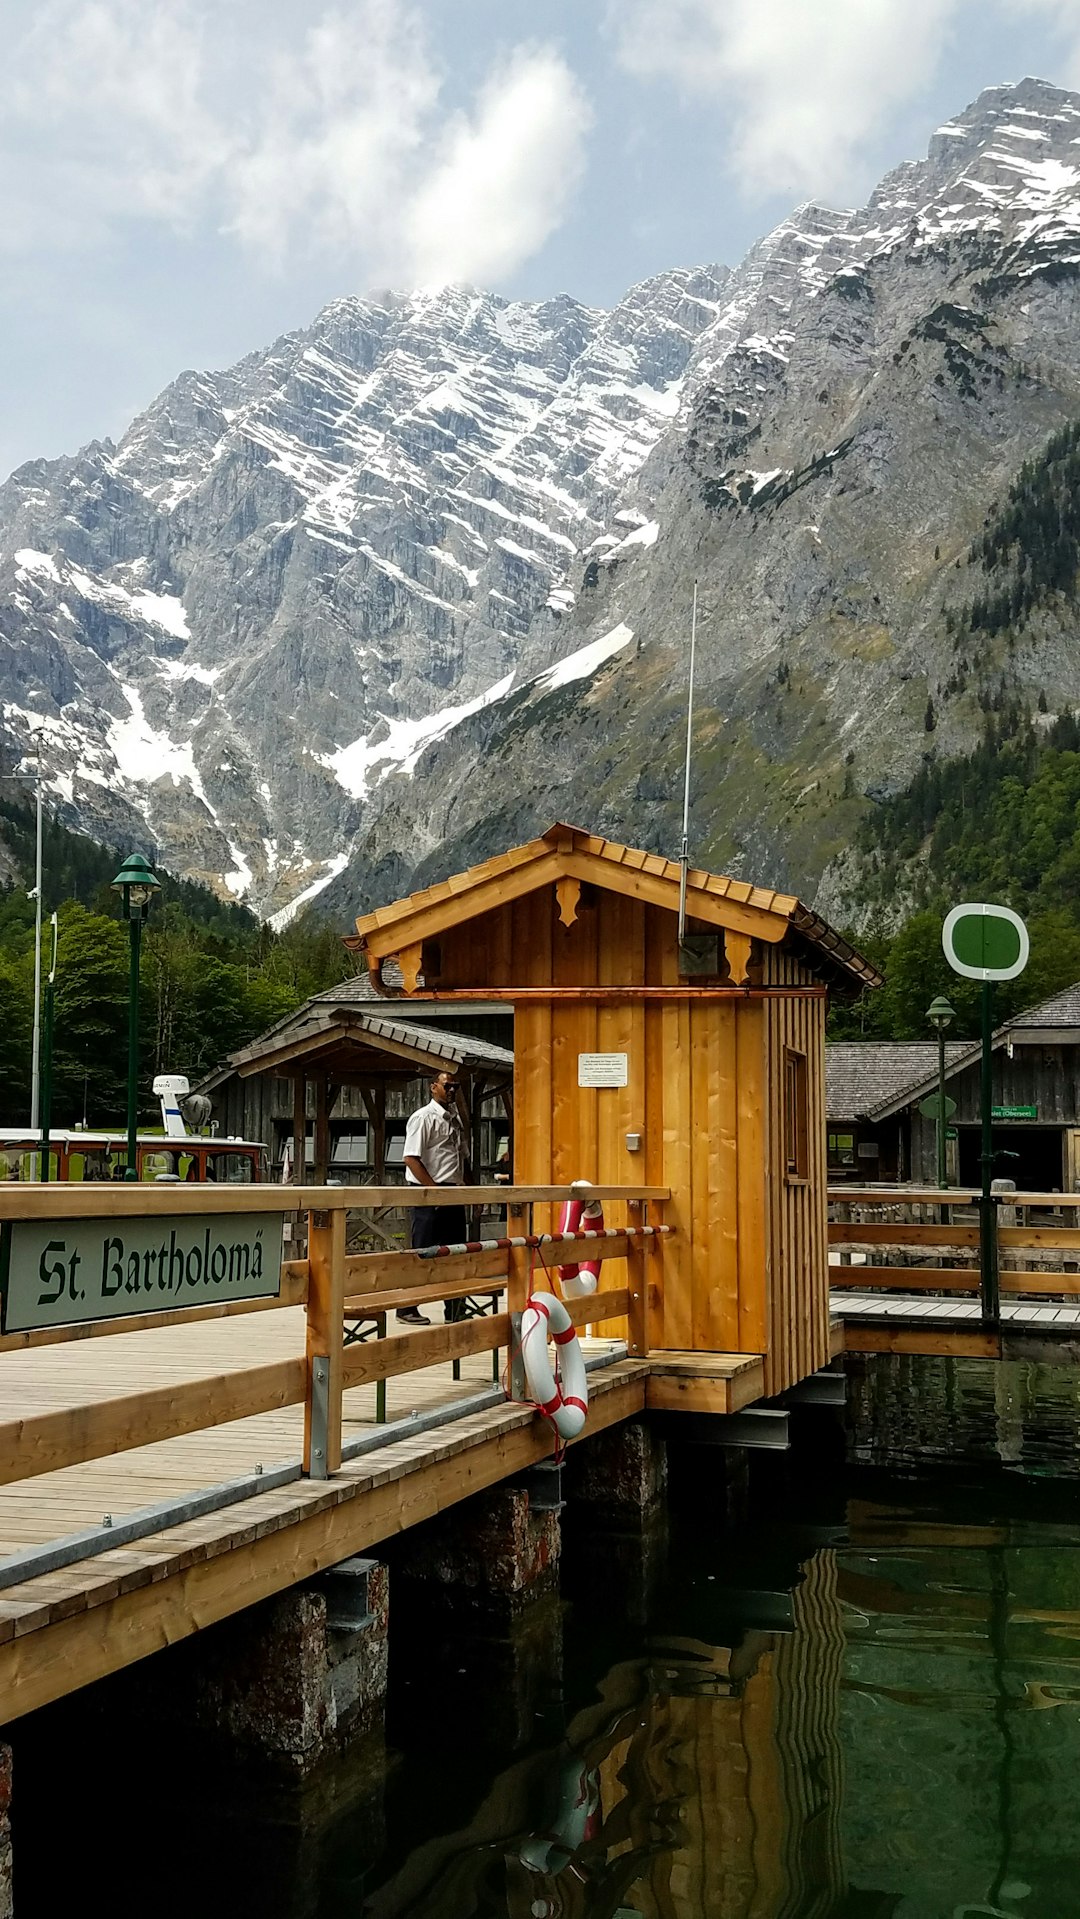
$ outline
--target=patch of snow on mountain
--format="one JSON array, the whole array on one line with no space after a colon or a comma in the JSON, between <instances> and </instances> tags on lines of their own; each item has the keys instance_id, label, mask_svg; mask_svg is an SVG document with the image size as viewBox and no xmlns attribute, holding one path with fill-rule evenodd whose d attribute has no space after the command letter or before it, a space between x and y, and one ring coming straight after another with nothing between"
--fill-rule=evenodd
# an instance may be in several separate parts
<instances>
[{"instance_id":1,"label":"patch of snow on mountain","mask_svg":"<svg viewBox=\"0 0 1080 1919\"><path fill-rule=\"evenodd\" d=\"M123 616L134 617L156 626L177 638L187 640L191 636L184 607L180 599L172 595L155 593L145 590L133 594L117 584L94 578L75 567L71 567L68 576L70 582L85 598L113 608Z\"/></svg>"},{"instance_id":2,"label":"patch of snow on mountain","mask_svg":"<svg viewBox=\"0 0 1080 1919\"><path fill-rule=\"evenodd\" d=\"M223 670L219 667L208 668L192 663L169 659L159 659L155 663L165 679L174 682L195 681L208 687L213 687Z\"/></svg>"},{"instance_id":3,"label":"patch of snow on mountain","mask_svg":"<svg viewBox=\"0 0 1080 1919\"><path fill-rule=\"evenodd\" d=\"M588 677L627 645L634 638L632 629L623 622L608 633L571 654L537 677L529 685L538 693L546 693Z\"/></svg>"},{"instance_id":4,"label":"patch of snow on mountain","mask_svg":"<svg viewBox=\"0 0 1080 1919\"><path fill-rule=\"evenodd\" d=\"M135 785L150 785L162 778L171 777L175 784L186 782L211 813L189 742L178 743L150 725L146 717L141 696L134 686L121 682L121 688L130 710L127 716L112 720L108 733L109 744L121 777Z\"/></svg>"},{"instance_id":5,"label":"patch of snow on mountain","mask_svg":"<svg viewBox=\"0 0 1080 1919\"><path fill-rule=\"evenodd\" d=\"M457 725L504 697L513 685L514 676L512 672L475 699L460 706L449 708L415 721L388 718L386 737L370 746L365 736L329 756L321 757L320 762L331 770L343 788L355 799L366 798L371 790L368 775L375 768L380 767L379 780L394 767L411 774L425 749L451 732Z\"/></svg>"},{"instance_id":6,"label":"patch of snow on mountain","mask_svg":"<svg viewBox=\"0 0 1080 1919\"><path fill-rule=\"evenodd\" d=\"M27 574L38 574L43 575L55 583L60 583L61 576L51 556L33 549L24 548L15 552L14 557L17 570L16 577L25 581Z\"/></svg>"},{"instance_id":7,"label":"patch of snow on mountain","mask_svg":"<svg viewBox=\"0 0 1080 1919\"><path fill-rule=\"evenodd\" d=\"M325 862L323 873L285 906L270 916L269 923L274 932L280 932L289 925L299 912L325 889L348 866L349 856L347 852L340 852Z\"/></svg>"}]
</instances>

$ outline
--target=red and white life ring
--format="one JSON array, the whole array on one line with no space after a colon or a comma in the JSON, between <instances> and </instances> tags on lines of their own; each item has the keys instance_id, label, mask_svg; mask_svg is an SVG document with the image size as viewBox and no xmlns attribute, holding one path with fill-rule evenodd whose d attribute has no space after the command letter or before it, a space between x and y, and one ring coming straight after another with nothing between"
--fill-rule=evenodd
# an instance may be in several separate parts
<instances>
[{"instance_id":1,"label":"red and white life ring","mask_svg":"<svg viewBox=\"0 0 1080 1919\"><path fill-rule=\"evenodd\" d=\"M575 1181L575 1187L581 1189L579 1196L564 1202L560 1215L559 1232L563 1234L580 1230L602 1231L605 1227L601 1201L588 1198L588 1181ZM563 1291L569 1297L583 1297L596 1292L601 1268L601 1259L590 1259L581 1262L559 1265L559 1276Z\"/></svg>"},{"instance_id":2,"label":"red and white life ring","mask_svg":"<svg viewBox=\"0 0 1080 1919\"><path fill-rule=\"evenodd\" d=\"M587 1378L580 1346L566 1307L554 1294L539 1293L530 1298L522 1318L522 1355L528 1391L542 1415L551 1420L561 1439L568 1440L577 1436L584 1427L588 1408ZM557 1349L556 1365L553 1371L548 1352L549 1333Z\"/></svg>"}]
</instances>

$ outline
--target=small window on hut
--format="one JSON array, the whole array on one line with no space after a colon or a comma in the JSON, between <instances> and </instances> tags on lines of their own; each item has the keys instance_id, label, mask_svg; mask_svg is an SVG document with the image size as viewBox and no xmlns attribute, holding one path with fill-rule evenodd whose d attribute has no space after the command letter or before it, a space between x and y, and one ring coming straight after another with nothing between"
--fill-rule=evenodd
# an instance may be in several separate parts
<instances>
[{"instance_id":1,"label":"small window on hut","mask_svg":"<svg viewBox=\"0 0 1080 1919\"><path fill-rule=\"evenodd\" d=\"M785 1175L790 1180L805 1180L808 1176L808 1092L806 1055L786 1048L784 1055L784 1131Z\"/></svg>"}]
</instances>

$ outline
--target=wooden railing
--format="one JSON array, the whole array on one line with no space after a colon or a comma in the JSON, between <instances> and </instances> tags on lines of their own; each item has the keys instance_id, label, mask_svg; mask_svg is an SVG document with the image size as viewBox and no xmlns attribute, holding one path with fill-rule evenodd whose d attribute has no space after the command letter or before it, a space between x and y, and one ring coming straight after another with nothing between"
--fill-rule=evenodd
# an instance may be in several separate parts
<instances>
[{"instance_id":1,"label":"wooden railing","mask_svg":"<svg viewBox=\"0 0 1080 1919\"><path fill-rule=\"evenodd\" d=\"M829 1246L840 1253L840 1264L830 1263L831 1290L931 1292L975 1296L980 1295L982 1240L978 1191L971 1189L844 1187L829 1189ZM990 1213L995 1277L1000 1294L1036 1300L1080 1295L1080 1194L1000 1191L994 1194ZM984 1300L984 1318L991 1322L996 1316ZM860 1257L857 1265L850 1263L853 1252Z\"/></svg>"},{"instance_id":2,"label":"wooden railing","mask_svg":"<svg viewBox=\"0 0 1080 1919\"><path fill-rule=\"evenodd\" d=\"M0 1187L0 1222L65 1221L307 1212L308 1257L283 1263L278 1294L0 1335L0 1350L17 1350L294 1306L306 1309L306 1353L207 1378L140 1391L73 1408L0 1421L0 1485L290 1405L304 1404L303 1471L317 1478L332 1475L341 1465L343 1391L479 1353L511 1352L520 1315L534 1286L549 1285L544 1269L587 1258L624 1262L623 1283L566 1303L575 1326L625 1321L629 1353L646 1354L647 1261L657 1258L666 1227L647 1213L670 1197L667 1187L593 1187L589 1195L626 1208L627 1221L603 1237L552 1237L533 1230L533 1207L549 1208L573 1196L569 1187L492 1187L425 1190L408 1196L412 1205L506 1208L509 1220L492 1235L502 1242L476 1251L430 1257L407 1251L347 1256L346 1215L400 1201L399 1189L122 1185ZM492 1309L483 1315L386 1336L365 1344L346 1344L346 1324L382 1320L394 1309L485 1294Z\"/></svg>"}]
</instances>

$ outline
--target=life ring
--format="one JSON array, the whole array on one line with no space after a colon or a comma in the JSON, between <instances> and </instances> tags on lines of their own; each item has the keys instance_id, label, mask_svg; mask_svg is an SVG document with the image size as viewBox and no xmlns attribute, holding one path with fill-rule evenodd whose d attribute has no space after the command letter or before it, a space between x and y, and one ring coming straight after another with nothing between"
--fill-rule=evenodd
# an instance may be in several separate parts
<instances>
[{"instance_id":1,"label":"life ring","mask_svg":"<svg viewBox=\"0 0 1080 1919\"><path fill-rule=\"evenodd\" d=\"M553 1294L541 1293L530 1297L522 1319L522 1355L528 1391L542 1415L551 1420L560 1438L568 1440L576 1437L584 1427L588 1408L588 1389L583 1357L573 1324L563 1302ZM549 1333L558 1350L555 1371L551 1365L548 1353Z\"/></svg>"},{"instance_id":2,"label":"life ring","mask_svg":"<svg viewBox=\"0 0 1080 1919\"><path fill-rule=\"evenodd\" d=\"M542 1832L531 1834L519 1845L518 1856L528 1869L537 1874L556 1875L566 1869L581 1846L597 1836L599 1830L600 1786L596 1772L571 1757L559 1765L556 1779L550 1783L552 1817L550 1825Z\"/></svg>"},{"instance_id":3,"label":"life ring","mask_svg":"<svg viewBox=\"0 0 1080 1919\"><path fill-rule=\"evenodd\" d=\"M604 1217L601 1201L587 1198L588 1182L578 1180L574 1186L584 1189L579 1196L563 1202L559 1223L560 1234L584 1230L603 1231ZM597 1289L601 1266L599 1258L561 1265L558 1270L563 1292L570 1297L581 1297L593 1294Z\"/></svg>"}]
</instances>

